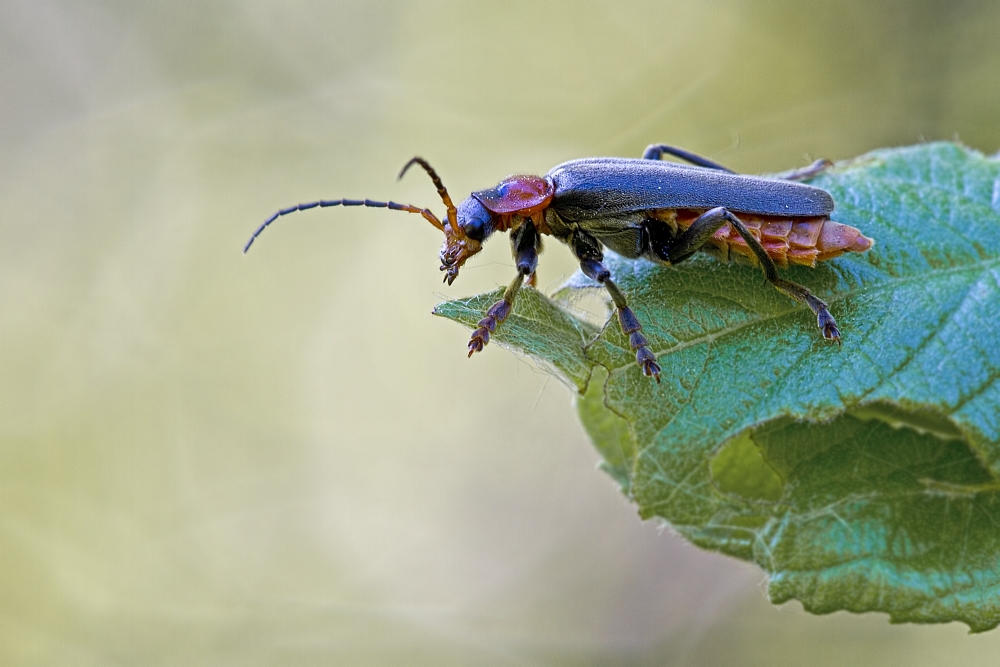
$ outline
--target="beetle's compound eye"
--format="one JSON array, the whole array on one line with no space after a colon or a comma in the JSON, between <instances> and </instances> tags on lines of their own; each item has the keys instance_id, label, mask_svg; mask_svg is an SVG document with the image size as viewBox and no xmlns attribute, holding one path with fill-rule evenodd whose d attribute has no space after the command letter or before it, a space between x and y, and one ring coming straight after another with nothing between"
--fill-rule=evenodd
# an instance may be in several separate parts
<instances>
[{"instance_id":1,"label":"beetle's compound eye","mask_svg":"<svg viewBox=\"0 0 1000 667\"><path fill-rule=\"evenodd\" d=\"M469 197L460 204L457 213L458 223L466 235L473 240L482 243L493 231L492 218L490 212L475 198Z\"/></svg>"},{"instance_id":2,"label":"beetle's compound eye","mask_svg":"<svg viewBox=\"0 0 1000 667\"><path fill-rule=\"evenodd\" d=\"M481 242L485 239L487 229L487 225L481 220L469 220L462 227L466 235L473 240Z\"/></svg>"}]
</instances>

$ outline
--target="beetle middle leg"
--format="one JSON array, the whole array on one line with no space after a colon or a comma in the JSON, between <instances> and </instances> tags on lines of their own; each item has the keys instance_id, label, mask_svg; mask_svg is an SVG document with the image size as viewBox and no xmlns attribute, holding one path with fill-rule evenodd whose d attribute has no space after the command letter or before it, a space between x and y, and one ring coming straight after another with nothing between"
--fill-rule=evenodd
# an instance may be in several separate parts
<instances>
[{"instance_id":1,"label":"beetle middle leg","mask_svg":"<svg viewBox=\"0 0 1000 667\"><path fill-rule=\"evenodd\" d=\"M649 348L647 340L641 331L642 327L638 319L627 303L627 299L621 289L610 279L610 272L602 262L603 254L600 243L592 236L576 229L569 239L569 244L579 261L583 273L604 286L609 293L615 305L621 330L628 337L631 349L635 351L637 362L645 376L654 377L659 384L661 368L656 361L656 357Z\"/></svg>"},{"instance_id":2,"label":"beetle middle leg","mask_svg":"<svg viewBox=\"0 0 1000 667\"><path fill-rule=\"evenodd\" d=\"M477 323L477 329L473 331L468 347L468 357L481 350L488 344L491 335L495 330L509 315L512 310L515 300L526 278L529 285L534 285L534 278L541 240L532 221L526 220L517 230L512 232L511 237L512 248L518 273L504 292L503 297L489 308L485 317Z\"/></svg>"},{"instance_id":3,"label":"beetle middle leg","mask_svg":"<svg viewBox=\"0 0 1000 667\"><path fill-rule=\"evenodd\" d=\"M797 301L807 304L817 316L817 324L826 339L840 341L840 334L834 319L829 312L827 304L812 294L807 288L779 277L774 263L759 242L739 218L723 207L716 207L699 216L688 228L671 243L666 253L666 258L673 264L683 261L707 243L718 230L728 223L739 233L754 254L763 269L765 277L774 287Z\"/></svg>"}]
</instances>

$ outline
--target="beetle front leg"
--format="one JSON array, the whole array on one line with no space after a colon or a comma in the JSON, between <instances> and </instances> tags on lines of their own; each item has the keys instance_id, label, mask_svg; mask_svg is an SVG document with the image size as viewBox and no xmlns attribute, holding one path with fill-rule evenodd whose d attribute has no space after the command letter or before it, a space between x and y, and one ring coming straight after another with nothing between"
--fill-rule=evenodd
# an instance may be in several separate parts
<instances>
[{"instance_id":1,"label":"beetle front leg","mask_svg":"<svg viewBox=\"0 0 1000 667\"><path fill-rule=\"evenodd\" d=\"M481 350L488 344L491 335L496 329L509 315L512 310L516 298L527 276L529 284L533 285L533 280L537 266L540 238L532 222L528 221L512 234L511 241L518 274L504 292L502 299L493 304L488 310L486 316L477 323L477 329L473 331L468 347L468 357Z\"/></svg>"},{"instance_id":2,"label":"beetle front leg","mask_svg":"<svg viewBox=\"0 0 1000 667\"><path fill-rule=\"evenodd\" d=\"M625 295L610 277L610 272L602 262L603 256L599 243L590 235L575 231L572 237L570 245L580 262L582 272L590 278L603 285L609 293L616 308L621 329L624 335L628 337L631 349L635 351L636 361L645 376L655 378L659 384L661 368L656 361L656 357L649 348L647 340L641 331L642 327L638 319L627 303Z\"/></svg>"},{"instance_id":3,"label":"beetle front leg","mask_svg":"<svg viewBox=\"0 0 1000 667\"><path fill-rule=\"evenodd\" d=\"M763 269L765 277L775 288L796 300L808 305L817 317L817 324L826 339L840 342L840 334L834 319L828 310L827 304L813 295L807 288L779 277L774 262L743 222L724 207L717 207L706 212L697 218L672 244L668 252L668 259L673 264L683 261L699 249L722 227L728 223L739 233L754 254Z\"/></svg>"},{"instance_id":4,"label":"beetle front leg","mask_svg":"<svg viewBox=\"0 0 1000 667\"><path fill-rule=\"evenodd\" d=\"M519 273L505 291L502 299L493 304L488 310L486 316L478 322L477 328L472 334L468 346L468 354L470 358L474 353L482 351L485 346L489 341L491 335L495 330L508 316L512 310L517 295L525 278L523 274Z\"/></svg>"}]
</instances>

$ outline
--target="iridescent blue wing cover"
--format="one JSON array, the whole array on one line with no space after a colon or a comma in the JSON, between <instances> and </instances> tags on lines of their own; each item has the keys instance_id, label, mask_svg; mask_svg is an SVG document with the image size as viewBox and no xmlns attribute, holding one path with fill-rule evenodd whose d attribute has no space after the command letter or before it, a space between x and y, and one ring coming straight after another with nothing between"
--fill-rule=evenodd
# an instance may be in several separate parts
<instances>
[{"instance_id":1,"label":"iridescent blue wing cover","mask_svg":"<svg viewBox=\"0 0 1000 667\"><path fill-rule=\"evenodd\" d=\"M566 162L553 168L548 175L556 187L552 205L564 220L586 220L652 209L708 209L721 206L731 211L776 216L826 216L834 209L834 200L823 190L798 183L729 173L723 171L654 160L621 158L590 158Z\"/></svg>"}]
</instances>

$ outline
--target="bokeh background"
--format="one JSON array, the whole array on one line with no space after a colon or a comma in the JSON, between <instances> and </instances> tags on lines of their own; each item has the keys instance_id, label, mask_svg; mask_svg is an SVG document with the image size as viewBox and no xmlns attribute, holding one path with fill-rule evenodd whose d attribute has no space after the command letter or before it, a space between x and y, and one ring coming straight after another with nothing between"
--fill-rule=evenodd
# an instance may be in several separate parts
<instances>
[{"instance_id":1,"label":"bokeh background","mask_svg":"<svg viewBox=\"0 0 1000 667\"><path fill-rule=\"evenodd\" d=\"M572 391L497 345L466 361L466 330L429 314L436 301L506 285L513 273L507 243L496 240L449 289L439 283L439 235L417 216L365 209L313 211L280 220L244 258L240 247L260 221L279 207L323 197L390 199L442 209L428 179L418 171L396 183L399 166L418 153L433 162L456 200L513 172L543 173L559 161L593 155L637 156L652 141L682 145L747 173L800 167L815 157L846 158L879 147L955 138L988 153L1000 148L1000 3L990 1L702 2L166 2L3 0L0 4L0 471L0 664L11 665L649 665L996 664L1000 635L967 636L964 626L890 626L884 615L809 617L795 602L777 609L767 604L759 570L689 546L658 525L641 522L607 475L574 417ZM541 261L540 286L551 290L575 268L567 250L551 242Z\"/></svg>"}]
</instances>

